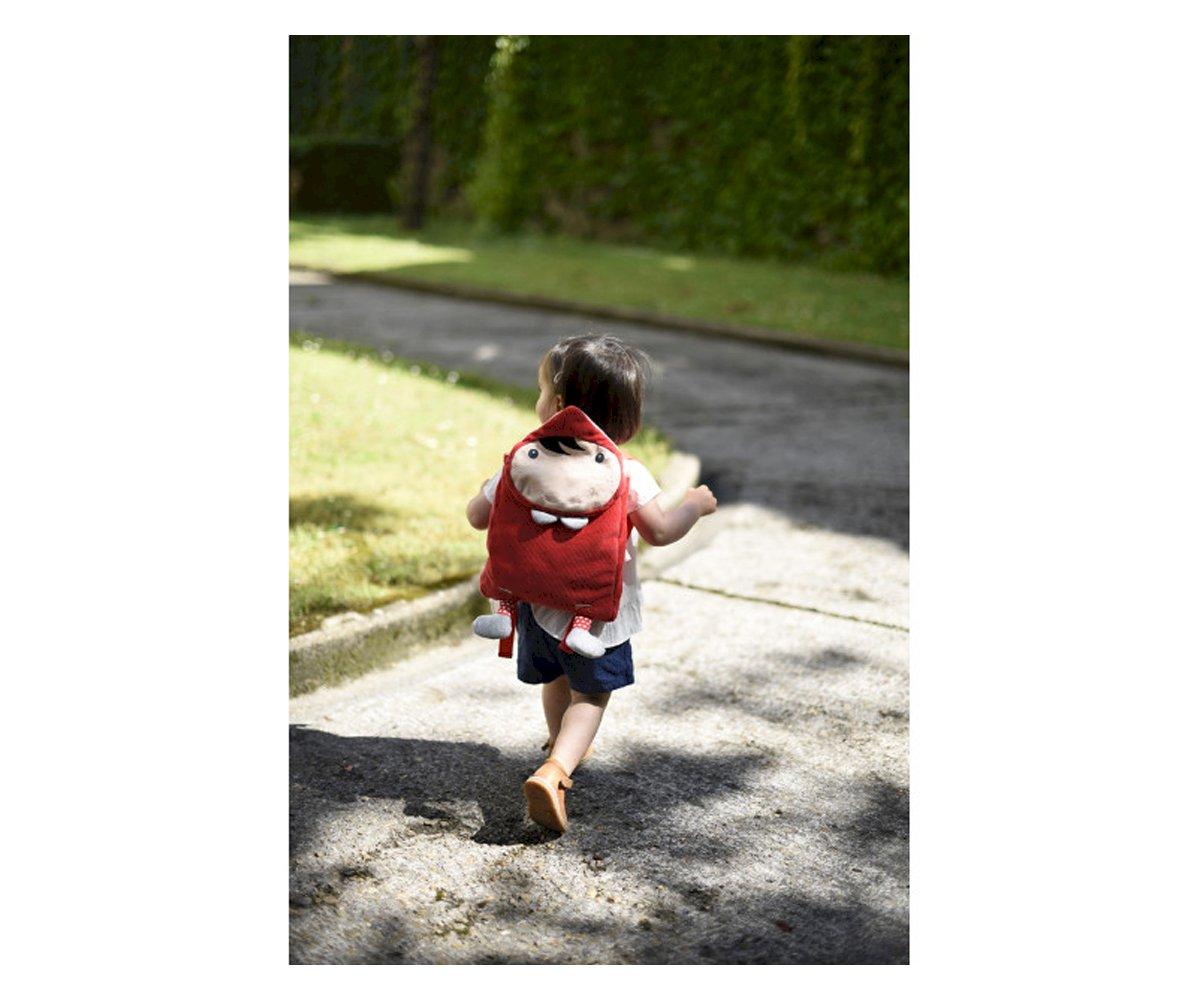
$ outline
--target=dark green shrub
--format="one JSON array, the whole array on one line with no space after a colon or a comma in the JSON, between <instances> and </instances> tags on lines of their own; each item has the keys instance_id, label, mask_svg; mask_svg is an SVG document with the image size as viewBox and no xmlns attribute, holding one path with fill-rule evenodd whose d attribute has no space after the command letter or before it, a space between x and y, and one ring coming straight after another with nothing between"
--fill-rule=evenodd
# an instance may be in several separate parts
<instances>
[{"instance_id":1,"label":"dark green shrub","mask_svg":"<svg viewBox=\"0 0 1200 1000\"><path fill-rule=\"evenodd\" d=\"M338 149L368 172L360 187L371 192L359 201L337 204L346 188L345 172L322 161L320 175L304 178L296 209L319 211L388 211L397 206L387 187L403 198L403 140L408 131L413 100L414 56L412 39L405 36L292 36L290 40L290 135L307 147L327 145L329 136L364 141L362 146ZM467 211L463 191L474 170L488 106L484 86L495 45L495 36L439 36L437 42L437 79L431 107L433 147L429 202L436 211L461 214ZM380 179L378 155L368 149L367 139L390 145L393 158L386 177ZM326 194L313 191L328 176L336 176L340 187ZM373 208L357 207L369 200Z\"/></svg>"},{"instance_id":2,"label":"dark green shrub","mask_svg":"<svg viewBox=\"0 0 1200 1000\"><path fill-rule=\"evenodd\" d=\"M504 40L497 52L489 82L490 113L471 197L479 218L504 230L527 224L584 236L644 241L670 247L797 259L816 258L835 265L897 273L907 269L907 37L566 37L536 36Z\"/></svg>"},{"instance_id":3,"label":"dark green shrub","mask_svg":"<svg viewBox=\"0 0 1200 1000\"><path fill-rule=\"evenodd\" d=\"M400 160L400 146L395 140L333 137L312 137L291 141L290 164L294 178L292 206L296 211L319 212L385 212L393 209L388 190L389 180L396 174Z\"/></svg>"},{"instance_id":4,"label":"dark green shrub","mask_svg":"<svg viewBox=\"0 0 1200 1000\"><path fill-rule=\"evenodd\" d=\"M529 227L600 239L635 241L673 248L817 261L833 266L905 274L908 266L908 39L904 36L504 36L441 36L431 108L432 164L428 202L433 212L469 215L501 231ZM407 37L301 36L292 38L292 134L357 136L396 143L392 187L402 199L409 179L399 171L413 103L413 42ZM317 210L368 210L343 199L348 181L330 164L303 179L297 206ZM359 186L384 195L371 203L387 208L387 180L378 183L374 158ZM330 176L341 186L326 195L312 191Z\"/></svg>"}]
</instances>

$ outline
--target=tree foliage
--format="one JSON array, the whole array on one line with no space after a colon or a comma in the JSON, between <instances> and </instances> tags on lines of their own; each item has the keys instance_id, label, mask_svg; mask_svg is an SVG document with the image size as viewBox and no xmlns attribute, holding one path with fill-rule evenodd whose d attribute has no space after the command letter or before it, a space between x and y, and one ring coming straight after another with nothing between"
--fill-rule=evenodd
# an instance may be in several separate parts
<instances>
[{"instance_id":1,"label":"tree foliage","mask_svg":"<svg viewBox=\"0 0 1200 1000\"><path fill-rule=\"evenodd\" d=\"M660 246L787 259L817 259L832 265L903 274L908 264L908 38L901 36L501 36L442 37L432 106L431 211L469 215L505 232L527 226L601 239L640 241ZM406 133L414 95L414 61L412 39L321 37L292 38L292 134L398 143Z\"/></svg>"}]
</instances>

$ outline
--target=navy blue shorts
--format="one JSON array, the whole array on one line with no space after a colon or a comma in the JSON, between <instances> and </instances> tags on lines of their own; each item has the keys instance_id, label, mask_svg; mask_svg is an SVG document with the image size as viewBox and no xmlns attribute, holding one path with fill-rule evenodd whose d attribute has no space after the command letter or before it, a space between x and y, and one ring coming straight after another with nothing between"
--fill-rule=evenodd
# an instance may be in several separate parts
<instances>
[{"instance_id":1,"label":"navy blue shorts","mask_svg":"<svg viewBox=\"0 0 1200 1000\"><path fill-rule=\"evenodd\" d=\"M518 679L529 684L542 684L550 682L565 674L571 689L580 693L593 694L608 692L634 683L634 677L631 644L629 640L609 649L600 657L593 659L574 653L563 652L559 647L559 640L538 625L528 605L522 602L518 607L517 670Z\"/></svg>"}]
</instances>

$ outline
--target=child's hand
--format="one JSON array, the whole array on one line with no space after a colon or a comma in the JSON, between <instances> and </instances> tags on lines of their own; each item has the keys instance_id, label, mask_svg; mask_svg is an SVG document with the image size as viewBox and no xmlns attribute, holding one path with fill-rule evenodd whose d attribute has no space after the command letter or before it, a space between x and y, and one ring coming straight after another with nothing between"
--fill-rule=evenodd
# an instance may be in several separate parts
<instances>
[{"instance_id":1,"label":"child's hand","mask_svg":"<svg viewBox=\"0 0 1200 1000\"><path fill-rule=\"evenodd\" d=\"M710 489L705 485L700 485L687 491L683 502L692 504L701 517L711 514L717 509L717 502Z\"/></svg>"},{"instance_id":2,"label":"child's hand","mask_svg":"<svg viewBox=\"0 0 1200 1000\"><path fill-rule=\"evenodd\" d=\"M488 526L491 510L491 505L481 487L480 491L467 505L466 514L468 521L472 527L478 530L485 530ZM487 481L485 480L484 487Z\"/></svg>"}]
</instances>

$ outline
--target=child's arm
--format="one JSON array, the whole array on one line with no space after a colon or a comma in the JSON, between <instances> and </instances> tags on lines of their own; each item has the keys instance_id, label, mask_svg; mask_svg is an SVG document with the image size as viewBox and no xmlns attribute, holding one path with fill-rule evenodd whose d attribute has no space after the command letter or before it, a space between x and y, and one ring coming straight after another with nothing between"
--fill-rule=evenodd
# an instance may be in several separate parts
<instances>
[{"instance_id":1,"label":"child's arm","mask_svg":"<svg viewBox=\"0 0 1200 1000\"><path fill-rule=\"evenodd\" d=\"M468 504L466 510L467 519L471 526L477 530L485 530L488 526L492 503L488 499L482 487L480 491ZM484 486L488 485L486 480Z\"/></svg>"},{"instance_id":2,"label":"child's arm","mask_svg":"<svg viewBox=\"0 0 1200 1000\"><path fill-rule=\"evenodd\" d=\"M664 512L656 499L640 507L631 514L631 520L641 536L651 545L660 546L671 544L684 536L700 518L714 512L717 506L717 502L708 487L702 485L687 491L682 502L670 512Z\"/></svg>"}]
</instances>

